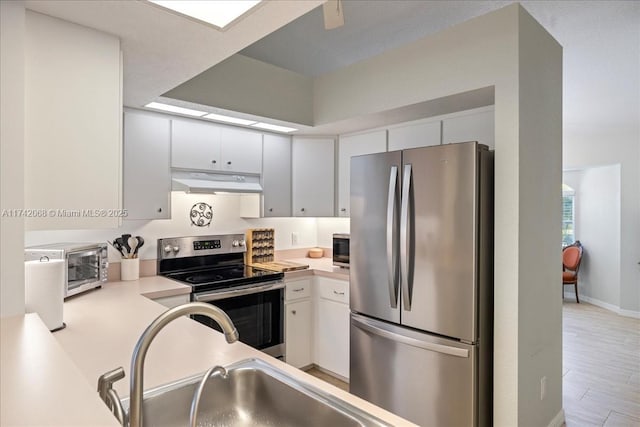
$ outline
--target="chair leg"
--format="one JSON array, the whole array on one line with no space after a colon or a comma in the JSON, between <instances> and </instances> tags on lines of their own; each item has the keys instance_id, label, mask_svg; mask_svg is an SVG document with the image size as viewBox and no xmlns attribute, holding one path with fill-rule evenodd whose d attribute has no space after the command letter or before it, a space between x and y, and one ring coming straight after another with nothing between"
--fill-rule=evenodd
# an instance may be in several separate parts
<instances>
[{"instance_id":1,"label":"chair leg","mask_svg":"<svg viewBox=\"0 0 640 427\"><path fill-rule=\"evenodd\" d=\"M578 304L579 302L578 291L577 282L577 280L574 285L575 289L576 300Z\"/></svg>"}]
</instances>

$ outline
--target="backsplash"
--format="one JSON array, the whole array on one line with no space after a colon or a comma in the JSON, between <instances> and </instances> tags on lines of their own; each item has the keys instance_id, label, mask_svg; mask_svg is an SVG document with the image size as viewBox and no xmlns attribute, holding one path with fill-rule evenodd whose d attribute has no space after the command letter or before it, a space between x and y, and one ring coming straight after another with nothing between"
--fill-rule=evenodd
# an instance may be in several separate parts
<instances>
[{"instance_id":1,"label":"backsplash","mask_svg":"<svg viewBox=\"0 0 640 427\"><path fill-rule=\"evenodd\" d=\"M32 231L25 233L25 246L61 242L99 242L110 241L115 237L125 233L142 236L145 240L145 244L140 250L139 255L140 259L157 259L157 239L166 237L193 236L216 234L243 233L249 228L268 227L276 229L275 244L277 250L312 247L318 245L318 218L273 218L247 219L240 217L240 196L236 194L218 194L214 195L198 194L189 194L182 192L171 192L171 220L123 220L121 227L109 229ZM192 225L189 214L193 205L202 202L209 204L213 209L213 216L210 226L200 227ZM113 248L109 247L109 261L120 261L120 255ZM292 244L292 232L297 234L297 245Z\"/></svg>"}]
</instances>

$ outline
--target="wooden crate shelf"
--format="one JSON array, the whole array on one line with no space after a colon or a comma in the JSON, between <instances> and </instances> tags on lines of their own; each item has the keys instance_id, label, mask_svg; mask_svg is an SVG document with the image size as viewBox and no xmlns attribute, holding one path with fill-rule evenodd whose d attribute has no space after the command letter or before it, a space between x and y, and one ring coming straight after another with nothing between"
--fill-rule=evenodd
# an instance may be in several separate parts
<instances>
[{"instance_id":1,"label":"wooden crate shelf","mask_svg":"<svg viewBox=\"0 0 640 427\"><path fill-rule=\"evenodd\" d=\"M245 263L251 265L258 263L270 262L274 261L275 249L275 230L272 228L258 228L256 229L248 229L246 233L246 246L247 246Z\"/></svg>"}]
</instances>

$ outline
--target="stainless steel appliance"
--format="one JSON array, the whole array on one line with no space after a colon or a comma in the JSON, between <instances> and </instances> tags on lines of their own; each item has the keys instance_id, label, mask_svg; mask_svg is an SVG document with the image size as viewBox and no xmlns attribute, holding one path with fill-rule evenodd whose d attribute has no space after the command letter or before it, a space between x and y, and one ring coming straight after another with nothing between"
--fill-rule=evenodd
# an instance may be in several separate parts
<instances>
[{"instance_id":1,"label":"stainless steel appliance","mask_svg":"<svg viewBox=\"0 0 640 427\"><path fill-rule=\"evenodd\" d=\"M333 265L348 268L350 264L350 234L334 233L333 236L333 246L332 250L333 254Z\"/></svg>"},{"instance_id":2,"label":"stainless steel appliance","mask_svg":"<svg viewBox=\"0 0 640 427\"><path fill-rule=\"evenodd\" d=\"M246 250L245 238L243 234L229 234L192 237L164 238L158 240L157 270L159 274L192 287L191 300L210 303L220 308L228 314L239 332L240 341L278 358L284 357L285 352L284 329L284 273L252 267L244 264L244 254ZM220 330L217 324L206 317L196 315L191 318L217 330Z\"/></svg>"},{"instance_id":3,"label":"stainless steel appliance","mask_svg":"<svg viewBox=\"0 0 640 427\"><path fill-rule=\"evenodd\" d=\"M65 298L99 287L107 281L108 260L106 243L67 243L60 243L32 246L25 248L25 261L39 260L44 257L53 260L65 260L64 294Z\"/></svg>"},{"instance_id":4,"label":"stainless steel appliance","mask_svg":"<svg viewBox=\"0 0 640 427\"><path fill-rule=\"evenodd\" d=\"M485 146L469 142L354 157L351 163L351 206L350 297L351 318L350 331L350 392L422 426L491 426L492 402L492 310L493 290L492 257L493 155Z\"/></svg>"}]
</instances>

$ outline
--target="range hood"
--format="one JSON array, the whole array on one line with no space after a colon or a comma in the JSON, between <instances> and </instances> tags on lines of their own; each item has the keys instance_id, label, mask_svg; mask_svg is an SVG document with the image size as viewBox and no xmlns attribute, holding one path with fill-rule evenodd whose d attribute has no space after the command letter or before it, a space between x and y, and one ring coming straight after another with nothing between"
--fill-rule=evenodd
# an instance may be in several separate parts
<instances>
[{"instance_id":1,"label":"range hood","mask_svg":"<svg viewBox=\"0 0 640 427\"><path fill-rule=\"evenodd\" d=\"M211 194L219 192L232 193L258 193L262 192L262 187L260 183L260 176L256 175L245 175L184 171L172 171L172 190L177 191L183 191L188 193Z\"/></svg>"}]
</instances>

